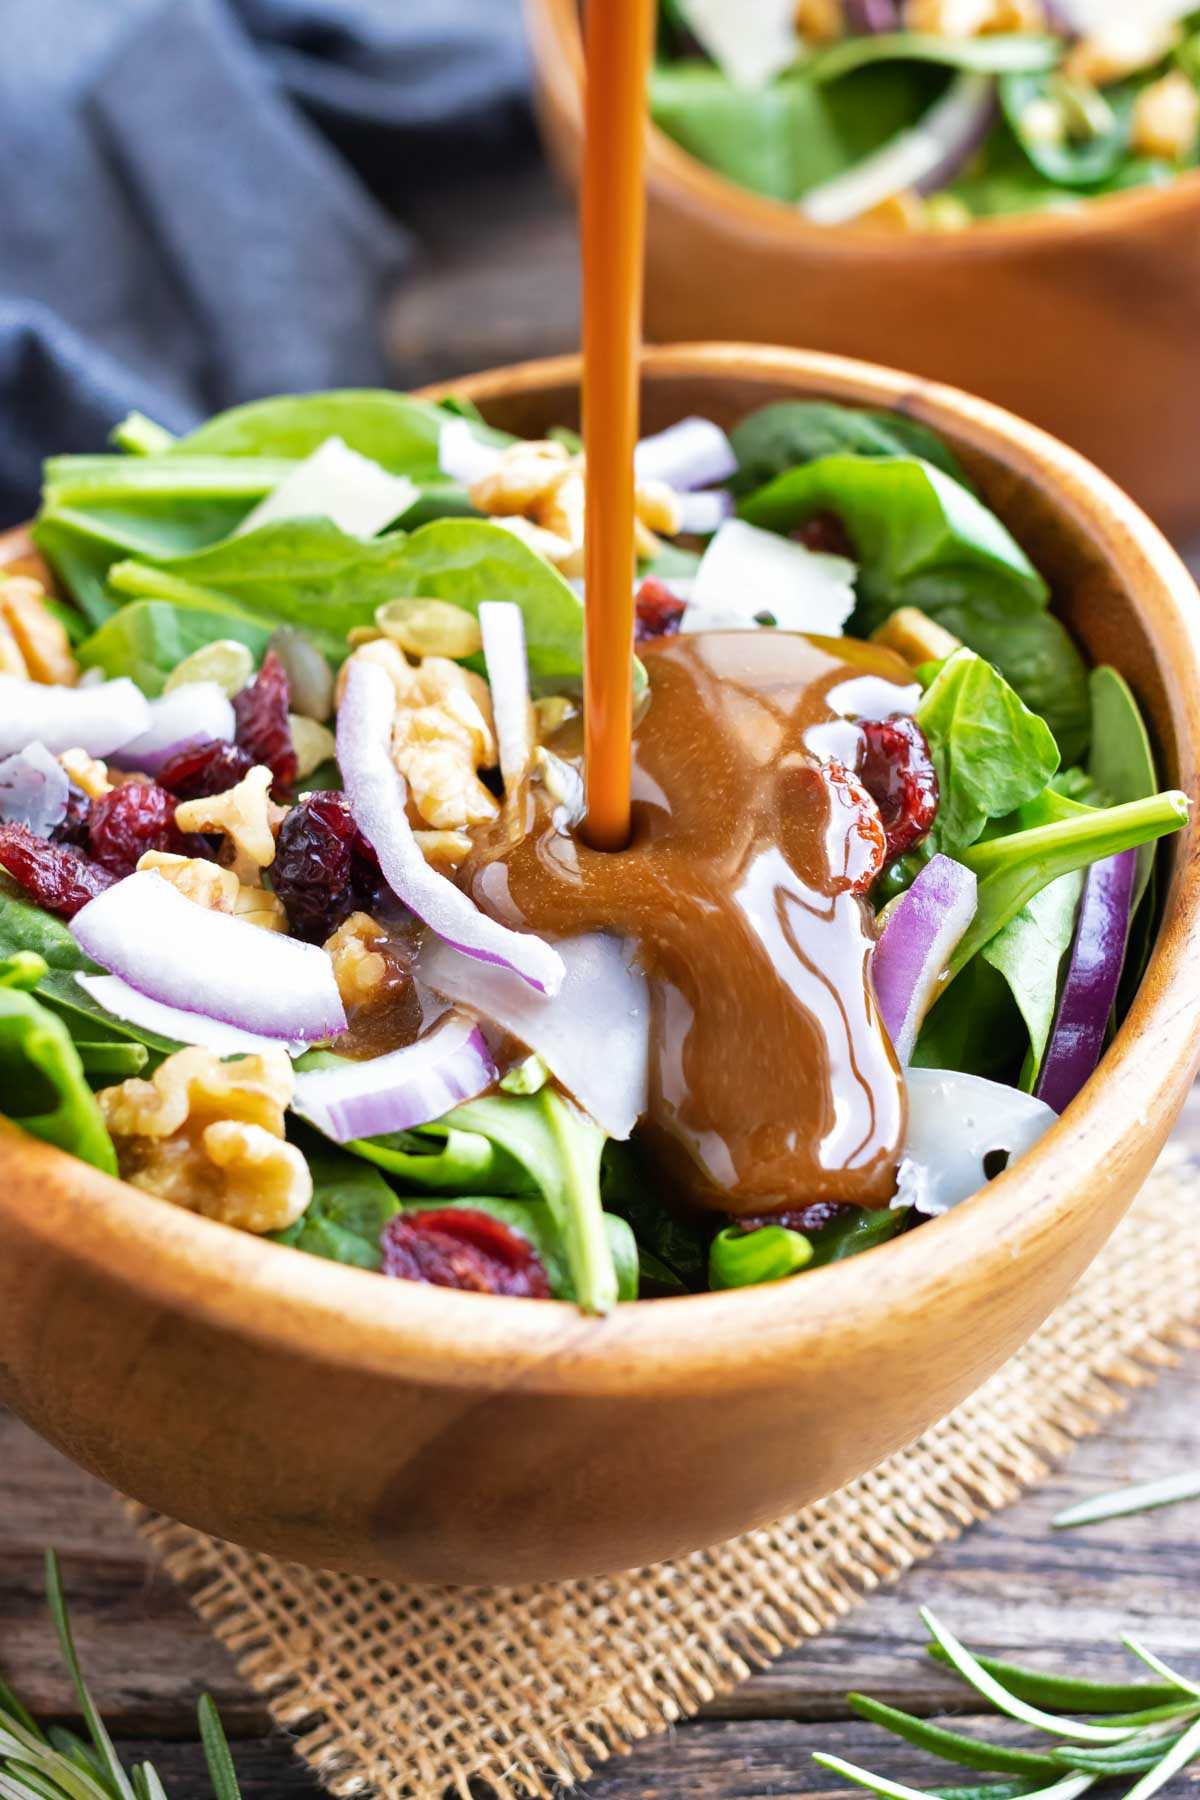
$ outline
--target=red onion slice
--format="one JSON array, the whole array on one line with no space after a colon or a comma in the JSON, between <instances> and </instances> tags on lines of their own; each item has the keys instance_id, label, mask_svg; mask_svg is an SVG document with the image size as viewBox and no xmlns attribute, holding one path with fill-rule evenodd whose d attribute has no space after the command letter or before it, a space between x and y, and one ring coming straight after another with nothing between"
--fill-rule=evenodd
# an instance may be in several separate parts
<instances>
[{"instance_id":1,"label":"red onion slice","mask_svg":"<svg viewBox=\"0 0 1200 1800\"><path fill-rule=\"evenodd\" d=\"M847 24L851 33L862 35L875 35L896 31L901 28L900 12L895 0L847 0L846 9Z\"/></svg>"},{"instance_id":2,"label":"red onion slice","mask_svg":"<svg viewBox=\"0 0 1200 1800\"><path fill-rule=\"evenodd\" d=\"M392 475L377 462L348 447L342 438L332 435L308 455L241 521L236 536L267 525L305 517L325 517L347 535L365 539L374 537L410 509L420 492L409 477Z\"/></svg>"},{"instance_id":3,"label":"red onion slice","mask_svg":"<svg viewBox=\"0 0 1200 1800\"><path fill-rule=\"evenodd\" d=\"M916 1205L923 1214L940 1214L979 1191L996 1172L995 1160L1005 1155L1010 1163L1034 1145L1056 1121L1056 1113L1039 1099L1012 1087L960 1072L915 1068L906 1071L908 1122L893 1206Z\"/></svg>"},{"instance_id":4,"label":"red onion slice","mask_svg":"<svg viewBox=\"0 0 1200 1800\"><path fill-rule=\"evenodd\" d=\"M692 583L689 604L681 629L688 631L752 625L764 613L783 629L829 636L839 635L855 604L855 565L846 558L812 551L801 544L736 518L722 524L707 548Z\"/></svg>"},{"instance_id":5,"label":"red onion slice","mask_svg":"<svg viewBox=\"0 0 1200 1800\"><path fill-rule=\"evenodd\" d=\"M540 1056L560 1084L611 1138L626 1139L648 1105L649 1008L645 977L637 966L631 946L608 934L590 933L556 944L567 972L561 989L552 1001L533 993L527 985L505 969L484 966L433 938L423 944L418 965L419 979L431 990L495 1023Z\"/></svg>"},{"instance_id":6,"label":"red onion slice","mask_svg":"<svg viewBox=\"0 0 1200 1800\"><path fill-rule=\"evenodd\" d=\"M106 757L149 728L151 720L148 702L132 680L124 678L76 688L38 684L0 673L0 756L18 752L34 741L40 741L53 756L73 748L82 748L95 757Z\"/></svg>"},{"instance_id":7,"label":"red onion slice","mask_svg":"<svg viewBox=\"0 0 1200 1800\"><path fill-rule=\"evenodd\" d=\"M1085 879L1070 961L1036 1088L1037 1095L1060 1115L1081 1090L1099 1062L1122 971L1130 923L1138 853L1132 849L1092 864Z\"/></svg>"},{"instance_id":8,"label":"red onion slice","mask_svg":"<svg viewBox=\"0 0 1200 1800\"><path fill-rule=\"evenodd\" d=\"M484 443L477 437L468 420L460 417L451 417L440 428L438 454L439 465L443 474L467 487L491 474L499 464L503 453L498 447Z\"/></svg>"},{"instance_id":9,"label":"red onion slice","mask_svg":"<svg viewBox=\"0 0 1200 1800\"><path fill-rule=\"evenodd\" d=\"M41 742L34 742L21 751L0 761L0 823L22 824L39 837L48 837L53 828L62 822L67 812L70 783L65 771Z\"/></svg>"},{"instance_id":10,"label":"red onion slice","mask_svg":"<svg viewBox=\"0 0 1200 1800\"><path fill-rule=\"evenodd\" d=\"M716 532L734 513L733 498L727 490L719 488L680 494L680 515L679 532L684 534L708 536Z\"/></svg>"},{"instance_id":11,"label":"red onion slice","mask_svg":"<svg viewBox=\"0 0 1200 1800\"><path fill-rule=\"evenodd\" d=\"M874 154L805 194L799 209L814 223L828 227L850 223L903 191L931 193L943 188L962 168L990 131L996 116L995 81L990 75L969 72L958 75L943 97L914 126L898 134Z\"/></svg>"},{"instance_id":12,"label":"red onion slice","mask_svg":"<svg viewBox=\"0 0 1200 1800\"><path fill-rule=\"evenodd\" d=\"M872 979L879 1010L901 1067L910 1061L922 1021L935 997L953 953L975 916L977 887L975 874L952 858L939 854L931 859L892 911L871 960Z\"/></svg>"},{"instance_id":13,"label":"red onion slice","mask_svg":"<svg viewBox=\"0 0 1200 1800\"><path fill-rule=\"evenodd\" d=\"M484 1039L475 1021L453 1012L415 1043L379 1057L338 1067L297 1073L292 1110L339 1144L408 1129L436 1120L457 1105L479 1096L491 1086L497 1072Z\"/></svg>"},{"instance_id":14,"label":"red onion slice","mask_svg":"<svg viewBox=\"0 0 1200 1800\"><path fill-rule=\"evenodd\" d=\"M323 949L194 904L152 869L125 878L83 907L70 924L77 942L92 959L153 1000L276 1039L318 1040L344 1031L348 1025L329 956Z\"/></svg>"},{"instance_id":15,"label":"red onion slice","mask_svg":"<svg viewBox=\"0 0 1200 1800\"><path fill-rule=\"evenodd\" d=\"M211 1050L221 1057L259 1053L265 1049L281 1047L279 1039L226 1024L218 1020L157 1001L139 992L118 976L77 973L75 979L88 995L116 1019L159 1037L187 1045L197 1045ZM302 1054L310 1047L305 1040L288 1040L285 1046L292 1057Z\"/></svg>"},{"instance_id":16,"label":"red onion slice","mask_svg":"<svg viewBox=\"0 0 1200 1800\"><path fill-rule=\"evenodd\" d=\"M337 755L353 817L378 856L385 879L402 902L437 935L480 962L511 968L533 987L549 995L557 992L564 975L562 960L549 944L533 935L506 927L479 911L466 894L428 864L414 838L406 814L407 786L392 762L390 751L396 691L386 671L377 664L352 660L337 723Z\"/></svg>"},{"instance_id":17,"label":"red onion slice","mask_svg":"<svg viewBox=\"0 0 1200 1800\"><path fill-rule=\"evenodd\" d=\"M121 747L113 760L123 767L154 775L174 755L193 744L216 740L228 742L234 738L236 725L232 703L217 682L203 681L183 685L149 702L150 722L148 729Z\"/></svg>"},{"instance_id":18,"label":"red onion slice","mask_svg":"<svg viewBox=\"0 0 1200 1800\"><path fill-rule=\"evenodd\" d=\"M511 796L526 773L532 752L529 682L523 616L516 602L480 602L478 614L492 703L500 767L506 795Z\"/></svg>"},{"instance_id":19,"label":"red onion slice","mask_svg":"<svg viewBox=\"0 0 1200 1800\"><path fill-rule=\"evenodd\" d=\"M707 487L727 480L738 470L737 456L726 433L712 421L698 416L689 416L663 431L641 439L635 448L634 467L639 481L659 480L682 492Z\"/></svg>"}]
</instances>

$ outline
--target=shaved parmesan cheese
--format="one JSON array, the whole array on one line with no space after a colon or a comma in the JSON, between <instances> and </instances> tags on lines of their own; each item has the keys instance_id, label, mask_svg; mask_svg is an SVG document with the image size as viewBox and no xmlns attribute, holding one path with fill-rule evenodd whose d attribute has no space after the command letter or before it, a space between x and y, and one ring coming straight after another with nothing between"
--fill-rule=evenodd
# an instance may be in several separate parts
<instances>
[{"instance_id":1,"label":"shaved parmesan cheese","mask_svg":"<svg viewBox=\"0 0 1200 1800\"><path fill-rule=\"evenodd\" d=\"M838 637L855 604L855 564L844 557L813 551L789 539L736 519L725 522L713 537L699 565L682 625L684 631L749 627L757 623L773 623L783 629Z\"/></svg>"},{"instance_id":2,"label":"shaved parmesan cheese","mask_svg":"<svg viewBox=\"0 0 1200 1800\"><path fill-rule=\"evenodd\" d=\"M802 45L795 25L796 0L680 0L680 8L692 33L725 74L738 88L753 89L765 86L796 60Z\"/></svg>"},{"instance_id":3,"label":"shaved parmesan cheese","mask_svg":"<svg viewBox=\"0 0 1200 1800\"><path fill-rule=\"evenodd\" d=\"M326 517L343 532L360 539L373 537L408 511L418 497L419 490L409 478L390 475L380 464L349 448L340 437L330 437L305 459L239 524L238 535L261 526L304 517Z\"/></svg>"}]
</instances>

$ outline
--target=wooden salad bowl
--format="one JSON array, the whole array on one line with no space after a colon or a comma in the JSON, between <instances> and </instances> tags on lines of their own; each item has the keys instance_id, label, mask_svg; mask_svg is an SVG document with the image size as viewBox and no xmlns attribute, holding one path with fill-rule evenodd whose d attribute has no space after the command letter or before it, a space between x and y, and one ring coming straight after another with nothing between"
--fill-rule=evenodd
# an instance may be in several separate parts
<instances>
[{"instance_id":1,"label":"wooden salad bowl","mask_svg":"<svg viewBox=\"0 0 1200 1800\"><path fill-rule=\"evenodd\" d=\"M1024 1341L1071 1286L1124 1214L1174 1123L1200 1057L1200 884L1195 823L1164 850L1165 912L1153 960L1134 1006L1093 1080L1037 1147L978 1196L920 1230L857 1258L774 1286L624 1306L607 1319L585 1318L567 1304L484 1297L384 1279L238 1233L127 1187L8 1127L0 1127L0 1396L44 1436L129 1495L210 1532L302 1562L410 1579L505 1584L626 1568L722 1539L830 1491L913 1439L979 1384ZM1139 510L1077 454L988 404L867 365L786 350L714 345L650 350L643 361L644 427L653 430L691 412L731 425L754 407L790 395L901 409L943 433L1053 587L1056 607L1094 660L1114 661L1130 679L1152 727L1164 780L1195 795L1200 739L1200 599L1181 562ZM578 420L578 361L569 357L486 374L454 385L497 424L530 436Z\"/></svg>"},{"instance_id":2,"label":"wooden salad bowl","mask_svg":"<svg viewBox=\"0 0 1200 1800\"><path fill-rule=\"evenodd\" d=\"M812 226L789 204L753 194L705 167L657 129L649 129L647 172L646 315L648 335L663 342L734 339L811 348L879 361L975 391L1052 431L1098 463L1167 529L1178 536L1200 529L1200 361L1193 350L1200 331L1200 172L1185 174L1165 188L1132 191L1087 203L1076 213L994 219L957 233L910 233ZM582 150L582 55L577 0L526 0L542 125L557 165L575 182Z\"/></svg>"}]
</instances>

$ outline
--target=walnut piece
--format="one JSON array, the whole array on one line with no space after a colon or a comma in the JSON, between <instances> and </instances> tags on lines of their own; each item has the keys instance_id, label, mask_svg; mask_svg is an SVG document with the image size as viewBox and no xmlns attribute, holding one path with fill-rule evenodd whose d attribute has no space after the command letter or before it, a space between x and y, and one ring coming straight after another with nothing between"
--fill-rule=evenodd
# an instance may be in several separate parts
<instances>
[{"instance_id":1,"label":"walnut piece","mask_svg":"<svg viewBox=\"0 0 1200 1800\"><path fill-rule=\"evenodd\" d=\"M83 748L74 748L61 753L58 758L59 764L80 789L92 799L97 799L112 790L114 784L109 778L106 763L94 758Z\"/></svg>"},{"instance_id":2,"label":"walnut piece","mask_svg":"<svg viewBox=\"0 0 1200 1800\"><path fill-rule=\"evenodd\" d=\"M583 456L571 454L560 442L516 442L503 452L497 466L468 489L472 505L532 544L569 577L583 574L585 490ZM658 547L657 533L675 534L681 526L680 498L662 481L638 481L635 491L635 539L639 557L653 556Z\"/></svg>"},{"instance_id":3,"label":"walnut piece","mask_svg":"<svg viewBox=\"0 0 1200 1800\"><path fill-rule=\"evenodd\" d=\"M909 30L958 39L997 33L1035 33L1045 31L1047 23L1042 0L907 0L904 11L904 21Z\"/></svg>"},{"instance_id":4,"label":"walnut piece","mask_svg":"<svg viewBox=\"0 0 1200 1800\"><path fill-rule=\"evenodd\" d=\"M427 862L441 873L452 874L464 860L472 847L470 838L463 832L444 830L415 830L413 836Z\"/></svg>"},{"instance_id":5,"label":"walnut piece","mask_svg":"<svg viewBox=\"0 0 1200 1800\"><path fill-rule=\"evenodd\" d=\"M263 887L251 885L240 885L234 909L236 916L261 928L285 934L290 930L285 905L276 893Z\"/></svg>"},{"instance_id":6,"label":"walnut piece","mask_svg":"<svg viewBox=\"0 0 1200 1800\"><path fill-rule=\"evenodd\" d=\"M794 20L796 32L807 44L815 46L837 40L843 34L842 0L797 0Z\"/></svg>"},{"instance_id":7,"label":"walnut piece","mask_svg":"<svg viewBox=\"0 0 1200 1800\"><path fill-rule=\"evenodd\" d=\"M244 885L261 885L261 871L273 863L276 849L275 835L286 812L270 800L270 789L274 778L270 769L257 764L236 786L222 793L185 802L177 807L175 817L179 830L187 832L220 832L226 837L225 852L227 863Z\"/></svg>"},{"instance_id":8,"label":"walnut piece","mask_svg":"<svg viewBox=\"0 0 1200 1800\"><path fill-rule=\"evenodd\" d=\"M942 661L962 647L961 640L917 607L909 606L897 609L871 636L871 640L893 650L915 669L930 661Z\"/></svg>"},{"instance_id":9,"label":"walnut piece","mask_svg":"<svg viewBox=\"0 0 1200 1800\"><path fill-rule=\"evenodd\" d=\"M411 664L398 645L385 638L357 647L343 666L342 688L346 671L355 659L370 660L387 670L397 693L392 745L393 761L409 785L413 805L421 821L437 830L455 830L496 817L499 805L475 772L495 765L496 751L489 690L482 678L447 658L428 656Z\"/></svg>"},{"instance_id":10,"label":"walnut piece","mask_svg":"<svg viewBox=\"0 0 1200 1800\"><path fill-rule=\"evenodd\" d=\"M1138 96L1133 111L1131 127L1131 147L1141 155L1179 161L1193 153L1200 130L1200 96L1192 82L1181 70L1175 70L1145 87Z\"/></svg>"},{"instance_id":11,"label":"walnut piece","mask_svg":"<svg viewBox=\"0 0 1200 1800\"><path fill-rule=\"evenodd\" d=\"M142 1190L242 1230L259 1233L286 1228L302 1215L312 1196L311 1175L301 1153L284 1140L284 1113L295 1086L290 1062L283 1048L223 1063L211 1052L194 1046L166 1058L150 1081L133 1078L96 1096L116 1146L122 1177Z\"/></svg>"},{"instance_id":12,"label":"walnut piece","mask_svg":"<svg viewBox=\"0 0 1200 1800\"><path fill-rule=\"evenodd\" d=\"M154 869L188 899L208 910L232 915L236 911L240 888L236 874L207 859L186 857L165 852L150 851L143 854L137 864L138 871Z\"/></svg>"},{"instance_id":13,"label":"walnut piece","mask_svg":"<svg viewBox=\"0 0 1200 1800\"><path fill-rule=\"evenodd\" d=\"M386 940L386 934L369 914L361 911L350 914L323 946L332 960L335 978L343 1004L348 1008L368 1001L376 997L388 974L388 962L380 947Z\"/></svg>"},{"instance_id":14,"label":"walnut piece","mask_svg":"<svg viewBox=\"0 0 1200 1800\"><path fill-rule=\"evenodd\" d=\"M6 668L6 672L23 674L35 682L48 685L75 685L79 672L65 628L45 607L45 591L39 582L27 577L0 577L0 616L6 628L6 641L9 646L0 657L5 664L12 659L11 644L16 646L23 668Z\"/></svg>"}]
</instances>

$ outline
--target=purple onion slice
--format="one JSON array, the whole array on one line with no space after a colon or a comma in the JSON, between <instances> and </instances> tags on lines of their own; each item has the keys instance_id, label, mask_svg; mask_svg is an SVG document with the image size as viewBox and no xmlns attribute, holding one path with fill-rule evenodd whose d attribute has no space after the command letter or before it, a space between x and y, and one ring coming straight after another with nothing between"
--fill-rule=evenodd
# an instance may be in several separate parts
<instances>
[{"instance_id":1,"label":"purple onion slice","mask_svg":"<svg viewBox=\"0 0 1200 1800\"><path fill-rule=\"evenodd\" d=\"M0 761L0 823L14 823L23 825L36 835L45 838L66 816L71 784L63 768L42 743L35 741L22 750Z\"/></svg>"},{"instance_id":2,"label":"purple onion slice","mask_svg":"<svg viewBox=\"0 0 1200 1800\"><path fill-rule=\"evenodd\" d=\"M441 1117L455 1106L485 1093L495 1079L496 1069L484 1038L473 1020L452 1012L413 1044L378 1057L337 1067L297 1073L292 1110L339 1144L410 1129Z\"/></svg>"},{"instance_id":3,"label":"purple onion slice","mask_svg":"<svg viewBox=\"0 0 1200 1800\"><path fill-rule=\"evenodd\" d=\"M217 682L203 681L183 685L149 702L150 721L148 729L122 746L113 759L121 766L154 775L173 755L194 744L209 741L232 741L235 734L235 716L232 704Z\"/></svg>"},{"instance_id":4,"label":"purple onion slice","mask_svg":"<svg viewBox=\"0 0 1200 1800\"><path fill-rule=\"evenodd\" d=\"M1069 966L1035 1091L1043 1101L1061 1115L1098 1066L1121 975L1128 937L1138 853L1131 849L1090 865L1080 904Z\"/></svg>"},{"instance_id":5,"label":"purple onion slice","mask_svg":"<svg viewBox=\"0 0 1200 1800\"><path fill-rule=\"evenodd\" d=\"M901 18L896 0L847 0L846 9L847 25L852 33L860 35L876 35L896 31L901 28Z\"/></svg>"},{"instance_id":6,"label":"purple onion slice","mask_svg":"<svg viewBox=\"0 0 1200 1800\"><path fill-rule=\"evenodd\" d=\"M848 224L904 191L932 194L952 181L990 132L997 115L995 78L986 74L968 72L958 75L942 98L913 126L899 133L878 151L804 195L799 209L813 222L827 227Z\"/></svg>"},{"instance_id":7,"label":"purple onion slice","mask_svg":"<svg viewBox=\"0 0 1200 1800\"><path fill-rule=\"evenodd\" d=\"M689 416L664 430L641 439L634 450L635 473L640 481L658 480L684 492L727 481L738 468L736 453L726 433L712 421L698 416Z\"/></svg>"},{"instance_id":8,"label":"purple onion slice","mask_svg":"<svg viewBox=\"0 0 1200 1800\"><path fill-rule=\"evenodd\" d=\"M892 910L871 961L872 980L879 1009L901 1067L911 1059L922 1022L937 993L953 953L975 916L977 888L976 875L952 858L940 854L933 857Z\"/></svg>"},{"instance_id":9,"label":"purple onion slice","mask_svg":"<svg viewBox=\"0 0 1200 1800\"><path fill-rule=\"evenodd\" d=\"M407 786L392 762L390 751L395 701L394 685L383 667L363 661L351 662L337 724L337 755L354 821L376 852L383 875L394 892L434 933L475 959L512 969L533 987L547 994L557 993L564 975L563 962L552 946L532 934L514 930L481 913L463 891L427 863L406 817Z\"/></svg>"},{"instance_id":10,"label":"purple onion slice","mask_svg":"<svg viewBox=\"0 0 1200 1800\"><path fill-rule=\"evenodd\" d=\"M312 1041L343 1032L348 1025L329 956L323 949L195 904L152 869L126 877L83 907L71 923L72 934L89 957L152 1000L275 1039Z\"/></svg>"}]
</instances>

